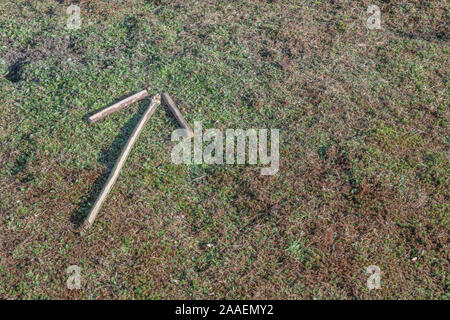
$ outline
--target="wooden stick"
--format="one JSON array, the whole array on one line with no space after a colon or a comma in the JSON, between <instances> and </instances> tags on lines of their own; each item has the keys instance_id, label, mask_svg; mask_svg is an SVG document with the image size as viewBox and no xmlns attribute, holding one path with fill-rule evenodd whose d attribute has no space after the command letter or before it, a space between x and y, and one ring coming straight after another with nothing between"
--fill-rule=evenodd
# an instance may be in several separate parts
<instances>
[{"instance_id":1,"label":"wooden stick","mask_svg":"<svg viewBox=\"0 0 450 320\"><path fill-rule=\"evenodd\" d=\"M148 91L146 90L142 90L144 91L139 92L108 107L100 111L89 117L89 123L93 123L98 121L102 119L108 115L120 110L128 106L133 103L143 99L147 97L148 95Z\"/></svg>"},{"instance_id":2,"label":"wooden stick","mask_svg":"<svg viewBox=\"0 0 450 320\"><path fill-rule=\"evenodd\" d=\"M175 102L172 99L168 93L163 93L162 97L165 103L168 107L173 116L175 117L181 128L187 130L189 139L190 137L191 139L194 135L192 128L191 128L182 115L180 111L176 106Z\"/></svg>"},{"instance_id":3,"label":"wooden stick","mask_svg":"<svg viewBox=\"0 0 450 320\"><path fill-rule=\"evenodd\" d=\"M153 114L157 107L161 102L161 98L159 93L152 98L152 101L132 133L127 142L120 155L118 160L115 165L108 179L96 201L85 223L86 228L90 227L95 219L102 205L117 179L122 168L131 150L139 135L143 129L149 117Z\"/></svg>"}]
</instances>

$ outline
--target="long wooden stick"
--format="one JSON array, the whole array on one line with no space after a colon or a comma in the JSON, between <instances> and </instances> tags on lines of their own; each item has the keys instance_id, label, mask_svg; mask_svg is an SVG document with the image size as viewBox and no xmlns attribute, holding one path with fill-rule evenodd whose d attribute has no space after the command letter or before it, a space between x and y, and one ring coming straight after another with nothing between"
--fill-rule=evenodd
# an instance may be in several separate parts
<instances>
[{"instance_id":1,"label":"long wooden stick","mask_svg":"<svg viewBox=\"0 0 450 320\"><path fill-rule=\"evenodd\" d=\"M175 118L179 124L181 128L185 129L188 133L188 137L192 138L194 135L192 128L191 128L182 115L180 111L177 107L175 103L172 99L168 93L163 93L162 97L165 103L168 107L170 111Z\"/></svg>"},{"instance_id":2,"label":"long wooden stick","mask_svg":"<svg viewBox=\"0 0 450 320\"><path fill-rule=\"evenodd\" d=\"M119 175L120 172L131 150L139 135L143 129L149 117L153 114L157 107L161 102L161 98L159 93L152 98L152 101L132 133L121 153L108 179L96 201L85 223L85 227L87 228L91 226L101 208L101 207L112 188Z\"/></svg>"},{"instance_id":3,"label":"long wooden stick","mask_svg":"<svg viewBox=\"0 0 450 320\"><path fill-rule=\"evenodd\" d=\"M93 123L98 121L104 118L108 115L120 110L128 106L133 103L143 99L147 97L148 95L148 91L146 90L142 90L144 91L139 92L108 107L100 111L89 117L89 123Z\"/></svg>"}]
</instances>

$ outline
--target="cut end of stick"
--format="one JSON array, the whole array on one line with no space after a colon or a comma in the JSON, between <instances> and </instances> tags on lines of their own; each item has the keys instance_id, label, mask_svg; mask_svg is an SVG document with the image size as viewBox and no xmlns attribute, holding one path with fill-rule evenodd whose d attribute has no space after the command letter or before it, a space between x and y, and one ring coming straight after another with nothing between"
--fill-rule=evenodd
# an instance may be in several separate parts
<instances>
[{"instance_id":1,"label":"cut end of stick","mask_svg":"<svg viewBox=\"0 0 450 320\"><path fill-rule=\"evenodd\" d=\"M188 131L188 138L193 138L194 136L194 132L189 130Z\"/></svg>"},{"instance_id":2,"label":"cut end of stick","mask_svg":"<svg viewBox=\"0 0 450 320\"><path fill-rule=\"evenodd\" d=\"M152 97L152 102L154 102L158 104L161 104L161 96L160 94L156 94L156 95Z\"/></svg>"},{"instance_id":3,"label":"cut end of stick","mask_svg":"<svg viewBox=\"0 0 450 320\"><path fill-rule=\"evenodd\" d=\"M83 229L87 230L88 229L90 228L92 224L87 220L83 223Z\"/></svg>"}]
</instances>

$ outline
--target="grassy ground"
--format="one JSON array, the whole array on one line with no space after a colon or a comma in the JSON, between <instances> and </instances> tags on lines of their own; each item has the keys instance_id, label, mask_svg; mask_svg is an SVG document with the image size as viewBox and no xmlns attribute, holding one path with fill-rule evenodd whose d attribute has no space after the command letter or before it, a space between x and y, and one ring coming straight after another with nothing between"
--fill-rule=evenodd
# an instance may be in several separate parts
<instances>
[{"instance_id":1,"label":"grassy ground","mask_svg":"<svg viewBox=\"0 0 450 320\"><path fill-rule=\"evenodd\" d=\"M372 299L376 298L449 299L449 58L448 1L185 1L76 1L81 8L82 27L78 30L66 29L68 1L29 1L0 2L0 298L116 298L146 299L175 298ZM86 232L79 228L124 143L149 101L142 102L89 126L84 116L148 85L152 94L166 90L175 97L188 122L203 121L203 127L228 128L280 128L280 172L274 176L261 176L258 166L174 165L171 159L173 121L161 107L148 123L93 227ZM73 264L82 267L82 289L68 291L66 268ZM367 290L365 270L370 264L381 267L381 290ZM382 30L367 30L367 7L373 3L381 7Z\"/></svg>"}]
</instances>

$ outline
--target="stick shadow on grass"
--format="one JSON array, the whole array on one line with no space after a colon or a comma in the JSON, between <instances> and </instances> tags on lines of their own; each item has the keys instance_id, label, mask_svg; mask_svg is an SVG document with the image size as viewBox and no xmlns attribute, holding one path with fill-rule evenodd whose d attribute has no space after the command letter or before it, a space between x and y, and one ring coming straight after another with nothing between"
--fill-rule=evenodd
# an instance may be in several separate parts
<instances>
[{"instance_id":1,"label":"stick shadow on grass","mask_svg":"<svg viewBox=\"0 0 450 320\"><path fill-rule=\"evenodd\" d=\"M70 220L76 229L80 228L87 217L94 203L113 168L117 159L119 156L122 149L126 143L133 130L136 126L145 110L148 106L150 102L150 99L144 99L140 101L138 110L134 116L121 128L120 132L116 137L110 147L102 150L99 154L98 158L106 167L101 174L92 185L88 194L87 198L79 203L78 207L72 213ZM93 125L101 125L102 121ZM93 113L87 114L86 118Z\"/></svg>"}]
</instances>

